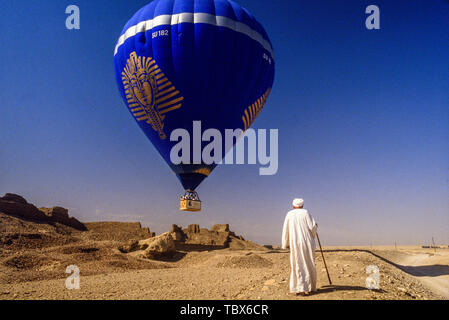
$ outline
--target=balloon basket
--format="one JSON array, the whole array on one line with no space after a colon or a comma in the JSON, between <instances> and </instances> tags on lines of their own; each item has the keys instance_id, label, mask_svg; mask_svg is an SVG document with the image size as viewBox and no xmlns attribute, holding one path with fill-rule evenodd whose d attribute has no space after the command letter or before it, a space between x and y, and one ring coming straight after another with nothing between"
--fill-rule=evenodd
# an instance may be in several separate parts
<instances>
[{"instance_id":1,"label":"balloon basket","mask_svg":"<svg viewBox=\"0 0 449 320\"><path fill-rule=\"evenodd\" d=\"M198 195L195 191L187 190L186 189L186 193L180 198L180 210L183 211L196 212L201 211L201 200L200 200Z\"/></svg>"}]
</instances>

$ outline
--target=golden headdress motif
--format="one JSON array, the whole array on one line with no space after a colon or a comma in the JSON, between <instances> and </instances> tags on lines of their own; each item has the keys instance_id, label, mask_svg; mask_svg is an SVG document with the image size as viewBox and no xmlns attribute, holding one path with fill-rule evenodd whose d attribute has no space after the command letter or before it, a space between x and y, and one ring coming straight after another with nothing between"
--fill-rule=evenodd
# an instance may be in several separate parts
<instances>
[{"instance_id":1,"label":"golden headdress motif","mask_svg":"<svg viewBox=\"0 0 449 320\"><path fill-rule=\"evenodd\" d=\"M166 139L166 135L164 131L164 121L166 113L180 108L182 105L183 98L178 91L167 78L155 62L154 58L137 56L136 52L132 52L122 73L122 80L128 105L132 113L138 122L144 121L152 126L153 130L157 131L160 139Z\"/></svg>"}]
</instances>

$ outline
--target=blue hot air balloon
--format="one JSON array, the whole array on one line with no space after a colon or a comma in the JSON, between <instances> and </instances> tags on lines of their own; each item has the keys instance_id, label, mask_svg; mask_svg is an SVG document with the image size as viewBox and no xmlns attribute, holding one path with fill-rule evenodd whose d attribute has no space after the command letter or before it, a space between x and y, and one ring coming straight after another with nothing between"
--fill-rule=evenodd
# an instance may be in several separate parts
<instances>
[{"instance_id":1,"label":"blue hot air balloon","mask_svg":"<svg viewBox=\"0 0 449 320\"><path fill-rule=\"evenodd\" d=\"M207 164L191 159L190 163L173 164L170 160L170 150L178 142L169 140L172 130L183 128L192 135L192 121L201 121L202 131L212 127L221 131L224 137L224 129L248 129L261 111L268 97L274 81L274 61L272 45L263 27L247 10L236 3L228 0L155 0L142 8L127 22L120 36L114 52L115 71L118 87L128 109L143 131L175 173L186 190L193 192L214 168L217 164Z\"/></svg>"}]
</instances>

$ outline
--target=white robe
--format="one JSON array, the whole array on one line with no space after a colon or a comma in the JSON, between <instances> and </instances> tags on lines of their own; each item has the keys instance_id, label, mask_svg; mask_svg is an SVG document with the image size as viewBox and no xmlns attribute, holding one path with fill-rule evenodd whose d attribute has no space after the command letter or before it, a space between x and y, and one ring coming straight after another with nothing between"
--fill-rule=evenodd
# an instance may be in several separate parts
<instances>
[{"instance_id":1,"label":"white robe","mask_svg":"<svg viewBox=\"0 0 449 320\"><path fill-rule=\"evenodd\" d=\"M282 242L282 248L285 249L289 246L290 250L291 275L290 280L290 292L294 293L310 291L316 291L316 268L314 260L315 241L317 225L312 216L304 209L293 209L287 213L283 227Z\"/></svg>"}]
</instances>

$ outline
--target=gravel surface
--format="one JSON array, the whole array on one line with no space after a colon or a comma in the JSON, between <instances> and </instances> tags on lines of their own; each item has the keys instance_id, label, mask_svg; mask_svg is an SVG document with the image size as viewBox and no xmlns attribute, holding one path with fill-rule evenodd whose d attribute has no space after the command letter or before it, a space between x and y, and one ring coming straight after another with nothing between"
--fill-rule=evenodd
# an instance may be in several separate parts
<instances>
[{"instance_id":1,"label":"gravel surface","mask_svg":"<svg viewBox=\"0 0 449 320\"><path fill-rule=\"evenodd\" d=\"M297 297L288 293L289 267L289 253L276 251L266 252L258 252L223 249L206 252L194 252L184 253L178 261L162 262L140 261L151 265L138 270L130 270L126 267L110 272L103 272L98 267L94 272L88 269L93 265L85 262L79 263L81 277L79 290L69 290L65 288L66 274L62 273L53 276L49 279L28 281L22 277L20 269L12 272L14 276L3 282L1 286L0 299L383 299L437 299L442 298L433 293L415 278L368 252L360 251L344 251L332 250L324 252L334 286L329 286L322 259L317 254L318 292L307 297ZM368 265L377 265L380 271L380 290L368 290L365 286L366 275L365 270ZM35 273L46 273L45 269Z\"/></svg>"}]
</instances>

